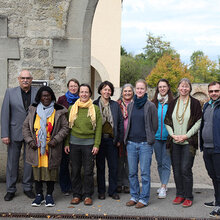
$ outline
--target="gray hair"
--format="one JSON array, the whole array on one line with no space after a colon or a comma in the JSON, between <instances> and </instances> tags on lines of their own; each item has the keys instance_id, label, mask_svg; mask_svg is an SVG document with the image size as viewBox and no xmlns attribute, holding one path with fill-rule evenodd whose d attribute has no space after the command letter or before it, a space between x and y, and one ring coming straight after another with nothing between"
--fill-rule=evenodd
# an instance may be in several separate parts
<instances>
[{"instance_id":1,"label":"gray hair","mask_svg":"<svg viewBox=\"0 0 220 220\"><path fill-rule=\"evenodd\" d=\"M23 69L19 71L18 74L18 78L20 76L23 71L25 71L29 72L29 73L32 78L32 73L29 71L31 70Z\"/></svg>"},{"instance_id":2,"label":"gray hair","mask_svg":"<svg viewBox=\"0 0 220 220\"><path fill-rule=\"evenodd\" d=\"M122 96L123 92L126 87L130 87L132 89L133 95L134 97L134 86L133 88L132 84L128 83L126 84L124 84L121 89L120 99L121 97L122 99Z\"/></svg>"},{"instance_id":3,"label":"gray hair","mask_svg":"<svg viewBox=\"0 0 220 220\"><path fill-rule=\"evenodd\" d=\"M183 78L179 81L178 86L179 88L179 85L183 82L185 82L189 84L190 88L190 93L192 90L192 85L189 79L187 78Z\"/></svg>"}]
</instances>

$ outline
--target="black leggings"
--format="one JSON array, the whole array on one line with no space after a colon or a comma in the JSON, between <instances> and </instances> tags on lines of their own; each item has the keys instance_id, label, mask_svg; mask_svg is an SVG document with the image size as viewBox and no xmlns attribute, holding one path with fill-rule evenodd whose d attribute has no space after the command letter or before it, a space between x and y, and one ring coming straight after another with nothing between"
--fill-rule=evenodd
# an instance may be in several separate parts
<instances>
[{"instance_id":1,"label":"black leggings","mask_svg":"<svg viewBox=\"0 0 220 220\"><path fill-rule=\"evenodd\" d=\"M55 182L53 181L35 181L35 189L37 194L43 194L43 182L46 182L47 188L47 194L52 195L52 194L54 190L54 186Z\"/></svg>"}]
</instances>

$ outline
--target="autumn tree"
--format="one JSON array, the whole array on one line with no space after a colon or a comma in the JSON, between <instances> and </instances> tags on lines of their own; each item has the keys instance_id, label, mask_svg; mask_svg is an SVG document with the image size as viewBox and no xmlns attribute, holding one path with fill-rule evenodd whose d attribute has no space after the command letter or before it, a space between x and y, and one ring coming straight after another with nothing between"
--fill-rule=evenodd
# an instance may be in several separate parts
<instances>
[{"instance_id":1,"label":"autumn tree","mask_svg":"<svg viewBox=\"0 0 220 220\"><path fill-rule=\"evenodd\" d=\"M202 51L197 51L193 53L190 59L191 62L190 69L189 69L191 74L194 78L194 81L192 82L199 83L208 83L212 81L216 81L219 80L219 68L218 64L214 61L211 61L207 55L206 57Z\"/></svg>"},{"instance_id":2,"label":"autumn tree","mask_svg":"<svg viewBox=\"0 0 220 220\"><path fill-rule=\"evenodd\" d=\"M177 90L177 86L179 82L182 78L187 78L191 80L192 82L193 78L187 68L187 66L182 63L181 64L180 58L178 55L174 55L164 54L158 61L156 65L151 72L147 77L146 80L150 87L156 87L158 81L162 78L164 78L168 80L171 86L171 89L175 94Z\"/></svg>"}]
</instances>

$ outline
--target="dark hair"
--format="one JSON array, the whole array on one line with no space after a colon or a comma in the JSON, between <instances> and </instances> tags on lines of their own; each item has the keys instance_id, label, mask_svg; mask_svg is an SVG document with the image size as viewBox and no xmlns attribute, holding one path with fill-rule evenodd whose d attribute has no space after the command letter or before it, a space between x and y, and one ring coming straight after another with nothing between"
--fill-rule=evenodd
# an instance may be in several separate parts
<instances>
[{"instance_id":1,"label":"dark hair","mask_svg":"<svg viewBox=\"0 0 220 220\"><path fill-rule=\"evenodd\" d=\"M158 81L154 97L152 100L152 101L156 106L157 108L158 106L158 102L157 98L159 91L158 86L160 82L165 82L167 84L168 88L169 88L167 93L168 95L168 104L173 100L173 96L170 85L168 80L163 78L164 79L161 79Z\"/></svg>"},{"instance_id":2,"label":"dark hair","mask_svg":"<svg viewBox=\"0 0 220 220\"><path fill-rule=\"evenodd\" d=\"M52 89L48 86L42 86L38 91L35 98L35 102L38 104L39 104L41 100L42 92L47 91L49 94L50 92L51 97L51 101L55 101L56 103L56 98L54 93Z\"/></svg>"},{"instance_id":3,"label":"dark hair","mask_svg":"<svg viewBox=\"0 0 220 220\"><path fill-rule=\"evenodd\" d=\"M80 86L79 81L77 79L73 78L69 80L67 84L67 86L68 88L71 81L74 82L79 86Z\"/></svg>"},{"instance_id":4,"label":"dark hair","mask_svg":"<svg viewBox=\"0 0 220 220\"><path fill-rule=\"evenodd\" d=\"M98 88L98 94L102 95L101 94L101 91L104 87L109 86L111 90L111 96L115 95L114 94L114 87L112 83L108 81L105 81L101 83Z\"/></svg>"},{"instance_id":5,"label":"dark hair","mask_svg":"<svg viewBox=\"0 0 220 220\"><path fill-rule=\"evenodd\" d=\"M214 81L208 84L208 88L211 86L218 85L216 84L220 85L220 82Z\"/></svg>"},{"instance_id":6,"label":"dark hair","mask_svg":"<svg viewBox=\"0 0 220 220\"><path fill-rule=\"evenodd\" d=\"M90 85L84 83L80 85L79 88L79 92L80 90L80 88L83 87L87 87L89 89L90 97L92 96L92 90L90 86Z\"/></svg>"}]
</instances>

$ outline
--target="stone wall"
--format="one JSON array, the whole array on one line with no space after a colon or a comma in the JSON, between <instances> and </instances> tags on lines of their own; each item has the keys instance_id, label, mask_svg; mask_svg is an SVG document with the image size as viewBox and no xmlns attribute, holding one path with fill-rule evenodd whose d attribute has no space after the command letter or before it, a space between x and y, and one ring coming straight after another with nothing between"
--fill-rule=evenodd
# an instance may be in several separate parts
<instances>
[{"instance_id":1,"label":"stone wall","mask_svg":"<svg viewBox=\"0 0 220 220\"><path fill-rule=\"evenodd\" d=\"M66 79L65 68L54 68L52 62L53 38L64 38L67 22L67 18L70 0L21 0L17 1L11 0L1 0L0 5L0 15L6 17L8 20L8 38L17 38L19 43L20 56L20 60L8 60L8 87L12 87L17 86L17 76L19 71L24 68L28 69L32 72L34 79L39 79L50 80L50 86L56 91L58 95L63 93L66 89Z\"/></svg>"}]
</instances>

